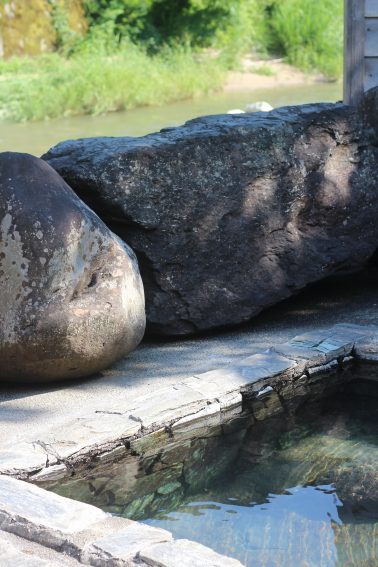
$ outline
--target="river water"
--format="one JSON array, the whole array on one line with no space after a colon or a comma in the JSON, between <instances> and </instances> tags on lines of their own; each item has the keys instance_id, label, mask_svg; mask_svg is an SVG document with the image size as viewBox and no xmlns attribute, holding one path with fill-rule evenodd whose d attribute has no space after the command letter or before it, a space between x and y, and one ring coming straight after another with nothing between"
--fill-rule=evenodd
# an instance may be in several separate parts
<instances>
[{"instance_id":1,"label":"river water","mask_svg":"<svg viewBox=\"0 0 378 567\"><path fill-rule=\"evenodd\" d=\"M235 108L245 109L246 104L258 101L266 101L275 107L313 102L338 101L341 97L341 85L337 83L318 83L299 86L283 87L278 87L271 89L216 94L191 100L187 100L158 107L145 107L123 112L112 113L100 116L82 116L70 117L43 122L25 123L20 124L5 122L0 123L0 151L14 151L27 152L38 156L47 151L50 147L63 140L96 136L139 136L157 131L164 127L177 126L194 117L212 114L221 114Z\"/></svg>"}]
</instances>

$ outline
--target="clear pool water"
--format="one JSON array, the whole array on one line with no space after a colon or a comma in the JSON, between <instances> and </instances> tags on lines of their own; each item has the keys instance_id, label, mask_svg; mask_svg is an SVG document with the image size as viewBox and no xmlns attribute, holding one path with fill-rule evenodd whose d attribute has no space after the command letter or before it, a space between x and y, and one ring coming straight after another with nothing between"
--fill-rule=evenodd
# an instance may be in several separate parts
<instances>
[{"instance_id":1,"label":"clear pool water","mask_svg":"<svg viewBox=\"0 0 378 567\"><path fill-rule=\"evenodd\" d=\"M247 417L233 424L230 431L194 440L188 439L167 449L146 450L142 457L133 455L116 464L104 466L100 472L56 486L54 490L74 498L88 501L112 512L170 530L176 538L188 538L206 545L223 554L237 558L248 567L376 567L378 562L378 399L376 391L357 396L355 391L364 392L359 385L355 390L307 406L294 417L277 416L253 425Z\"/></svg>"},{"instance_id":2,"label":"clear pool water","mask_svg":"<svg viewBox=\"0 0 378 567\"><path fill-rule=\"evenodd\" d=\"M180 503L172 509L162 504L161 508L144 519L148 524L169 529L176 537L193 539L236 558L249 567L322 567L339 566L372 567L378 565L378 465L377 400L362 397L357 401L344 400L326 408L319 408L319 415L308 419L297 419L285 433L277 437L275 443L270 439L262 440L259 449L254 441L255 428L247 432L238 457L220 476L196 489L195 485L190 487Z\"/></svg>"}]
</instances>

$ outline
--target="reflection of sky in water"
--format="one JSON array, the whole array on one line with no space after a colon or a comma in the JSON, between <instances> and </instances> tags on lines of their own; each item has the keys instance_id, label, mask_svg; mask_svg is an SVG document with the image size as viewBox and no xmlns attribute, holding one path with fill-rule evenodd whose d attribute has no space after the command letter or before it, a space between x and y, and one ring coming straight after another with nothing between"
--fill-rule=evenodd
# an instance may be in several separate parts
<instances>
[{"instance_id":1,"label":"reflection of sky in water","mask_svg":"<svg viewBox=\"0 0 378 567\"><path fill-rule=\"evenodd\" d=\"M332 567L337 564L337 552L334 540L333 524L341 524L337 510L342 504L331 486L289 488L285 494L269 495L266 503L248 506L238 506L235 499L229 498L229 504L214 502L193 502L180 506L177 511L166 514L160 519L149 520L145 523L170 530L176 538L193 539L220 552L237 558L248 567Z\"/></svg>"},{"instance_id":2,"label":"reflection of sky in water","mask_svg":"<svg viewBox=\"0 0 378 567\"><path fill-rule=\"evenodd\" d=\"M196 439L182 447L175 443L159 449L152 468L149 452L145 459L134 456L104 468L98 480L90 474L89 479L68 481L65 486L58 483L59 493L103 507L108 511L170 530L175 537L197 541L225 555L235 557L248 567L378 567L378 443L377 426L378 416L377 395L371 396L367 387L365 396L356 399L353 390L322 403L308 404L304 413L288 421L285 415L245 429L245 422L235 423L229 435Z\"/></svg>"}]
</instances>

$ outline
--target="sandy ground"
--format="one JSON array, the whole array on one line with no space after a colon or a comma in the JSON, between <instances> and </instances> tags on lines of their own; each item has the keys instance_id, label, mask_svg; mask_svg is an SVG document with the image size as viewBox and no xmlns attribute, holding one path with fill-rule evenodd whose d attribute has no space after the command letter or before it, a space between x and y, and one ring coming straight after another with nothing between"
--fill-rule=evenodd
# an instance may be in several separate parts
<instances>
[{"instance_id":1,"label":"sandy ground","mask_svg":"<svg viewBox=\"0 0 378 567\"><path fill-rule=\"evenodd\" d=\"M322 75L309 75L304 73L298 69L287 64L281 59L258 60L251 57L245 57L241 63L241 70L230 72L224 88L224 92L234 92L246 90L248 91L256 89L268 89L280 86L291 86L308 84L309 85L326 81Z\"/></svg>"},{"instance_id":2,"label":"sandy ground","mask_svg":"<svg viewBox=\"0 0 378 567\"><path fill-rule=\"evenodd\" d=\"M330 327L334 324L345 322L359 324L378 324L378 269L319 284L267 311L244 326L213 334L184 340L160 341L147 340L133 353L105 372L92 378L40 387L2 385L0 389L0 446L23 440L35 440L42 437L48 429L64 428L65 423L94 411L111 409L115 402L126 401L140 395L148 397L151 391L178 382L195 374L230 364L239 359L264 350L273 344L283 342L303 332Z\"/></svg>"}]
</instances>

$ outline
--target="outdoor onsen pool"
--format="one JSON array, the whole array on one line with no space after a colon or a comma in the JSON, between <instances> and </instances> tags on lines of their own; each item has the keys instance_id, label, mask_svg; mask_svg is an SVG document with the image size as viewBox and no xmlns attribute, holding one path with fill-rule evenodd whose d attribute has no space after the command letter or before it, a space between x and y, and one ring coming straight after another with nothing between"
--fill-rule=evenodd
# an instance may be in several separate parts
<instances>
[{"instance_id":1,"label":"outdoor onsen pool","mask_svg":"<svg viewBox=\"0 0 378 567\"><path fill-rule=\"evenodd\" d=\"M341 386L335 384L326 392L315 382L310 396L279 413L275 412L274 405L254 402L253 411L247 405L241 416L222 426L207 427L185 432L174 442L162 445L157 432L152 443L142 439L131 442L127 456L115 463L100 462L89 472L77 473L68 480L47 486L59 494L91 503L115 514L167 529L176 537L197 541L225 555L236 558L248 567L372 567L378 564L378 373L376 367L365 366L355 370L355 378ZM364 379L368 372L374 379Z\"/></svg>"}]
</instances>

